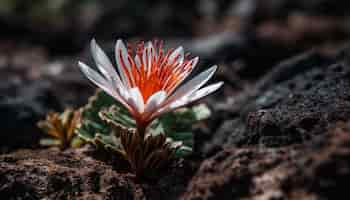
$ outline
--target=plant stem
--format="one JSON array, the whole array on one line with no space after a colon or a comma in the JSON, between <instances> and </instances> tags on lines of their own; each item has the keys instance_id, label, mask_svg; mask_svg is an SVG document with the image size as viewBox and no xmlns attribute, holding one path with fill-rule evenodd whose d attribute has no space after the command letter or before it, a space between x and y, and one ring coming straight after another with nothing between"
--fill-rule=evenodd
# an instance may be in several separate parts
<instances>
[{"instance_id":1,"label":"plant stem","mask_svg":"<svg viewBox=\"0 0 350 200\"><path fill-rule=\"evenodd\" d=\"M146 132L147 125L146 125L147 123L141 121L137 121L137 134L139 135L140 139L141 139L143 140L145 136Z\"/></svg>"}]
</instances>

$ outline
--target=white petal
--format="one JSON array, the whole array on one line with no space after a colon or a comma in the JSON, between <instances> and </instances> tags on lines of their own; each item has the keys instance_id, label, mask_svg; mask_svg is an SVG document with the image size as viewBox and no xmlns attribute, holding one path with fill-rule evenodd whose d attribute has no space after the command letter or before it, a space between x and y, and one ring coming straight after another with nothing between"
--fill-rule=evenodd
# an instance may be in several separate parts
<instances>
[{"instance_id":1,"label":"white petal","mask_svg":"<svg viewBox=\"0 0 350 200\"><path fill-rule=\"evenodd\" d=\"M195 68L197 65L199 61L199 57L198 56L192 59L193 60L192 67L193 68Z\"/></svg>"},{"instance_id":2,"label":"white petal","mask_svg":"<svg viewBox=\"0 0 350 200\"><path fill-rule=\"evenodd\" d=\"M102 49L100 48L95 39L93 39L90 44L91 48L91 52L94 60L97 66L100 71L108 80L112 81L114 77L120 78L119 77L119 76L116 72L111 62Z\"/></svg>"},{"instance_id":3,"label":"white petal","mask_svg":"<svg viewBox=\"0 0 350 200\"><path fill-rule=\"evenodd\" d=\"M108 93L112 93L112 88L111 90L110 85L108 81L106 80L99 74L95 71L90 68L89 66L84 63L79 61L78 64L81 70L86 76L88 78L94 83L98 86L100 87Z\"/></svg>"},{"instance_id":4,"label":"white petal","mask_svg":"<svg viewBox=\"0 0 350 200\"><path fill-rule=\"evenodd\" d=\"M143 56L143 62L146 68L145 70L147 71L147 75L150 75L151 72L152 60L155 55L155 50L152 44L152 42L147 42L144 49Z\"/></svg>"},{"instance_id":5,"label":"white petal","mask_svg":"<svg viewBox=\"0 0 350 200\"><path fill-rule=\"evenodd\" d=\"M134 87L136 88L131 88L129 92L130 94L130 98L128 99L128 103L138 111L138 113L143 113L145 105L144 104L143 98L141 93L138 87Z\"/></svg>"},{"instance_id":6,"label":"white petal","mask_svg":"<svg viewBox=\"0 0 350 200\"><path fill-rule=\"evenodd\" d=\"M184 106L210 94L211 93L212 93L219 89L223 84L223 82L217 82L219 83L212 84L201 89L188 96L184 96L184 97L178 100L176 100L170 104L169 104L161 109L155 114L152 116L154 117L158 116L162 114L166 113Z\"/></svg>"},{"instance_id":7,"label":"white petal","mask_svg":"<svg viewBox=\"0 0 350 200\"><path fill-rule=\"evenodd\" d=\"M126 102L125 101L113 88L109 82L102 77L102 76L85 64L81 62L78 62L78 64L81 70L86 76L86 77L103 90L108 94L113 97L120 102L125 106L127 106Z\"/></svg>"},{"instance_id":8,"label":"white petal","mask_svg":"<svg viewBox=\"0 0 350 200\"><path fill-rule=\"evenodd\" d=\"M127 76L127 73L129 73L131 68L131 64L129 63L128 56L128 52L123 42L119 39L116 44L115 49L115 54L117 65L118 70L121 78L123 82L126 86L128 88L130 88L131 84ZM123 67L124 66L125 66L127 71L126 72ZM124 62L124 65L123 64Z\"/></svg>"},{"instance_id":9,"label":"white petal","mask_svg":"<svg viewBox=\"0 0 350 200\"><path fill-rule=\"evenodd\" d=\"M214 66L203 72L198 75L180 87L169 97L165 103L167 104L175 100L182 98L183 96L191 94L197 90L205 84L214 74L217 68L217 67L215 64Z\"/></svg>"},{"instance_id":10,"label":"white petal","mask_svg":"<svg viewBox=\"0 0 350 200\"><path fill-rule=\"evenodd\" d=\"M184 51L182 46L179 47L173 51L169 57L168 62L168 64L174 64L172 63L179 62L177 63L182 64L184 59Z\"/></svg>"},{"instance_id":11,"label":"white petal","mask_svg":"<svg viewBox=\"0 0 350 200\"><path fill-rule=\"evenodd\" d=\"M145 113L151 113L155 111L164 101L166 99L167 95L165 91L159 91L155 93L147 100L147 103L145 107Z\"/></svg>"},{"instance_id":12,"label":"white petal","mask_svg":"<svg viewBox=\"0 0 350 200\"><path fill-rule=\"evenodd\" d=\"M164 113L169 112L187 104L190 102L187 98L183 98L185 99L177 100L173 102L169 105L163 108L165 109L163 110L164 109L160 110L160 113Z\"/></svg>"},{"instance_id":13,"label":"white petal","mask_svg":"<svg viewBox=\"0 0 350 200\"><path fill-rule=\"evenodd\" d=\"M212 93L219 89L223 84L223 82L217 82L219 83L212 84L201 89L197 91L188 97L190 98L189 101L190 101L189 103L197 100L210 94L211 93Z\"/></svg>"},{"instance_id":14,"label":"white petal","mask_svg":"<svg viewBox=\"0 0 350 200\"><path fill-rule=\"evenodd\" d=\"M96 42L95 38L94 40L93 38L90 43L91 52L95 62L98 64L100 64L102 66L113 68L113 66L111 62L104 52L99 46ZM109 76L108 73L107 75Z\"/></svg>"},{"instance_id":15,"label":"white petal","mask_svg":"<svg viewBox=\"0 0 350 200\"><path fill-rule=\"evenodd\" d=\"M116 90L123 94L123 97L127 92L125 86L121 80L120 77L116 71L110 60L104 52L96 42L94 38L90 43L92 55L99 71L104 75L111 84L111 87Z\"/></svg>"},{"instance_id":16,"label":"white petal","mask_svg":"<svg viewBox=\"0 0 350 200\"><path fill-rule=\"evenodd\" d=\"M142 68L141 67L141 60L139 56L140 55L136 55L134 59L135 61L135 63L138 69Z\"/></svg>"}]
</instances>

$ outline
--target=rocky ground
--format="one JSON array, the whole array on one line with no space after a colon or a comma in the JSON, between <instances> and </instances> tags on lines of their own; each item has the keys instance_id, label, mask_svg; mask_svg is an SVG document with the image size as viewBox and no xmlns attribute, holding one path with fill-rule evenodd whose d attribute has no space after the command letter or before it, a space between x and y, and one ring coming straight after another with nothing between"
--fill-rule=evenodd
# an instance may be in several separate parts
<instances>
[{"instance_id":1,"label":"rocky ground","mask_svg":"<svg viewBox=\"0 0 350 200\"><path fill-rule=\"evenodd\" d=\"M78 9L87 18L56 12L55 18L39 19L30 14L31 8L14 18L10 11L0 10L0 25L4 27L0 42L0 199L186 199L254 199L258 200L289 199L345 199L350 178L350 55L349 3L345 1L318 0L310 1L267 0L263 3L253 0L211 1L194 1L190 3L174 3L166 1L142 2L136 8L144 11L137 15L126 14L135 2L131 1L122 1L118 4L105 0L103 4L93 3L83 6L76 4L69 6L75 13ZM77 60L91 61L86 44L91 35L95 36L111 54L113 44L111 37L116 35L126 37L132 41L156 36L164 38L170 47L181 44L194 55L200 56L200 69L215 63L220 66L214 79L225 81L224 88L205 100L213 111L212 117L201 126L195 128L195 146L193 155L173 163L152 179L138 180L114 156L97 151L91 146L61 151L55 148L42 148L38 141L44 136L36 126L37 121L44 118L49 111L61 111L67 107L77 108L85 104L89 96L94 93L94 89L80 73L76 65ZM33 17L32 22L24 26L28 16ZM78 30L75 24L85 24ZM140 30L141 24L147 28Z\"/></svg>"}]
</instances>

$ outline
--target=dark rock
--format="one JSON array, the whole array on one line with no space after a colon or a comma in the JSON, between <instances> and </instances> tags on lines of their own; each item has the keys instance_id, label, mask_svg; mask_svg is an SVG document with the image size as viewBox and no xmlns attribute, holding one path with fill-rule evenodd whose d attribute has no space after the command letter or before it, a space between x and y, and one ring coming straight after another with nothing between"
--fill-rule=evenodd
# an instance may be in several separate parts
<instances>
[{"instance_id":1,"label":"dark rock","mask_svg":"<svg viewBox=\"0 0 350 200\"><path fill-rule=\"evenodd\" d=\"M315 136L323 133L336 122L340 120L347 120L350 116L350 105L348 100L350 96L350 80L349 82L350 67L346 61L346 50L335 56L326 56L315 52L311 52L291 59L278 65L252 88L237 97L233 105L225 105L223 112L230 113L225 116L235 116L230 119L225 118L225 123L221 126L213 137L213 141L209 142L203 150L207 153L219 148L226 147L259 144L267 146L280 146L304 142Z\"/></svg>"},{"instance_id":2,"label":"dark rock","mask_svg":"<svg viewBox=\"0 0 350 200\"><path fill-rule=\"evenodd\" d=\"M190 183L184 196L183 199L227 199L248 197L252 186L254 185L253 178L259 174L272 168L282 162L281 158L286 152L282 150L273 150L273 152L267 153L269 151L261 151L258 149L231 149L222 151L211 158L203 162L199 170ZM286 156L285 159L289 159ZM276 156L271 156L272 154Z\"/></svg>"},{"instance_id":3,"label":"dark rock","mask_svg":"<svg viewBox=\"0 0 350 200\"><path fill-rule=\"evenodd\" d=\"M200 168L190 183L182 199L251 199L331 199L347 195L347 187L350 182L350 122L338 124L336 129L320 137L311 144L297 145L272 149L251 147L249 148L233 148L224 150L203 162Z\"/></svg>"},{"instance_id":4,"label":"dark rock","mask_svg":"<svg viewBox=\"0 0 350 200\"><path fill-rule=\"evenodd\" d=\"M50 83L46 81L37 81L37 82L22 84L17 85L17 84L2 85L1 89L0 104L0 111L1 115L0 118L1 122L0 133L0 148L2 152L13 148L24 147L29 147L38 144L39 138L41 134L40 130L36 126L37 121L45 117L48 112L53 109L57 110L61 109L56 97L54 95L50 89Z\"/></svg>"},{"instance_id":5,"label":"dark rock","mask_svg":"<svg viewBox=\"0 0 350 200\"><path fill-rule=\"evenodd\" d=\"M304 157L300 156L299 162L295 163L297 164L295 169L285 181L281 184L281 188L293 198L298 199L298 191L305 191L300 194L308 193L318 198L315 199L331 199L337 196L344 196L347 192L347 185L349 184L350 170L350 122L339 123L332 133L321 139L320 137L317 144L316 141L312 146L312 152L308 151L309 155Z\"/></svg>"}]
</instances>

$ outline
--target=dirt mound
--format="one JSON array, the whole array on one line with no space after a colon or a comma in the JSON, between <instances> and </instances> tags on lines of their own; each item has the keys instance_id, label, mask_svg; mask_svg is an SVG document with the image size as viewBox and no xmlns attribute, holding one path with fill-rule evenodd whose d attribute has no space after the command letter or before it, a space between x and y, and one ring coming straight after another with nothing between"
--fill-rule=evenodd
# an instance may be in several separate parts
<instances>
[{"instance_id":1,"label":"dirt mound","mask_svg":"<svg viewBox=\"0 0 350 200\"><path fill-rule=\"evenodd\" d=\"M44 150L24 150L5 155L0 156L0 196L4 199L116 199L120 200L139 199L176 199L185 189L186 183L190 178L188 174L193 174L193 170L190 165L180 164L163 174L161 179L143 180L137 181L134 176L125 172L119 174L117 169L121 163L114 163L115 169L113 166L89 156L90 150L84 149L79 151L69 150L62 152L57 149L52 148Z\"/></svg>"}]
</instances>

